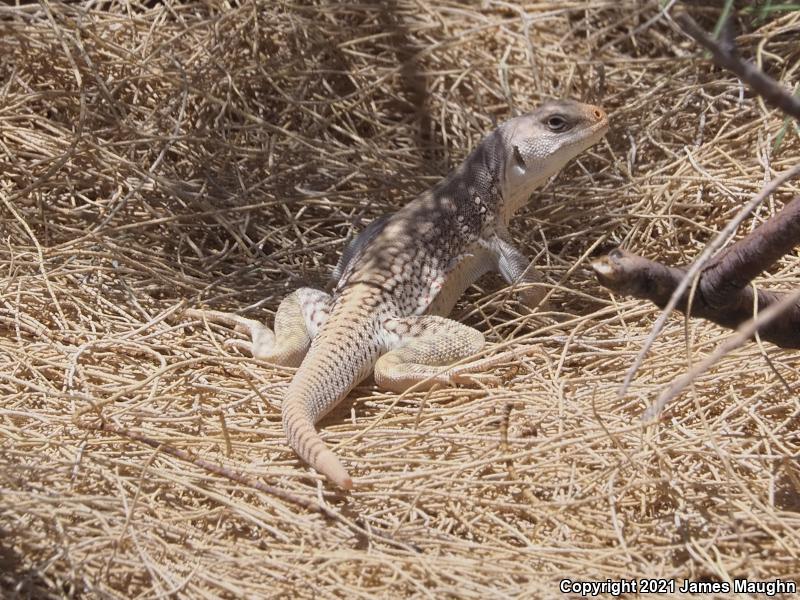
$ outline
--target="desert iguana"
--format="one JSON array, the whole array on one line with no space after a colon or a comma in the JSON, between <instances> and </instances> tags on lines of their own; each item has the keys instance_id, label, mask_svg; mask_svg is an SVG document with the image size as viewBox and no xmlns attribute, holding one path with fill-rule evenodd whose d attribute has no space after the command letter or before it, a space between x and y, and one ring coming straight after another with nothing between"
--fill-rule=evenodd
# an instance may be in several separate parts
<instances>
[{"instance_id":1,"label":"desert iguana","mask_svg":"<svg viewBox=\"0 0 800 600\"><path fill-rule=\"evenodd\" d=\"M333 275L339 280L331 295L313 288L300 288L283 300L277 310L273 332L259 323L233 314L198 310L187 311L187 316L223 323L250 334L254 357L283 366L299 366L282 402L282 423L290 445L302 459L342 488L351 489L352 479L315 430L315 423L345 398L351 389L373 372L377 386L399 392L415 385L451 384L471 380L468 374L485 369L486 361L447 367L482 350L485 338L480 331L445 317L468 286L487 271L497 270L508 283L525 284L540 280L522 253L510 242L506 227L513 214L527 203L534 189L555 174L571 159L600 140L609 128L603 109L571 100L548 102L531 113L508 120L487 136L450 176L395 213L374 221L347 247ZM524 302L533 306L541 300L542 293L529 287Z\"/></svg>"}]
</instances>

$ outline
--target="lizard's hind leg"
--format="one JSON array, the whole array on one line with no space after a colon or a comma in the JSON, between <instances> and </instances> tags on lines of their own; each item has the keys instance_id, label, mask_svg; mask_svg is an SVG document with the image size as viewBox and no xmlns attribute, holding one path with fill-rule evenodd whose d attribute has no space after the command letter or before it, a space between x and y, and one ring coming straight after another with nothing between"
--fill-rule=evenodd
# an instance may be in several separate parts
<instances>
[{"instance_id":1,"label":"lizard's hind leg","mask_svg":"<svg viewBox=\"0 0 800 600\"><path fill-rule=\"evenodd\" d=\"M389 351L379 358L374 368L374 378L379 387L399 393L422 382L418 389L426 389L436 384L481 383L495 383L499 379L491 375L476 372L496 363L482 360L453 367L448 366L482 350L485 343L483 334L478 330L450 319L431 315L389 319L384 323Z\"/></svg>"},{"instance_id":2,"label":"lizard's hind leg","mask_svg":"<svg viewBox=\"0 0 800 600\"><path fill-rule=\"evenodd\" d=\"M231 344L239 346L251 352L254 357L271 363L284 366L295 367L301 363L319 329L327 319L330 310L331 296L322 291L311 288L300 288L285 298L278 307L275 318L275 333L260 322L236 314L210 310L189 309L185 313L187 317L194 318L225 325L250 336L251 342L247 343L240 340L230 340Z\"/></svg>"}]
</instances>

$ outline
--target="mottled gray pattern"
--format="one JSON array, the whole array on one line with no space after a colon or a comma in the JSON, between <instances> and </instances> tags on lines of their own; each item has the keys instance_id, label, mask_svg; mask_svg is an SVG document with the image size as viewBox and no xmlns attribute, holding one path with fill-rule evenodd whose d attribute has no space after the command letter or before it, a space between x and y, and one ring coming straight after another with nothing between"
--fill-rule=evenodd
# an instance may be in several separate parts
<instances>
[{"instance_id":1,"label":"mottled gray pattern","mask_svg":"<svg viewBox=\"0 0 800 600\"><path fill-rule=\"evenodd\" d=\"M380 355L391 354L394 369L385 378L411 370L405 366L412 357L422 366L418 371L428 373L426 365L449 364L462 352L482 347L482 335L468 334L446 321L420 321L415 331L411 318L432 311L445 314L470 282L493 267L514 282L527 270L528 262L505 238L505 228L514 211L524 204L533 189L559 170L569 159L601 138L606 128L605 114L595 107L567 101L545 106L533 113L507 122L486 137L455 171L434 188L394 214L376 220L348 246L334 274L341 277L333 293L331 314L317 335L284 400L284 424L288 438L301 456L345 488L352 482L332 452L321 458L327 450L312 425L372 371ZM569 122L569 129L562 133L549 130L551 113ZM431 332L422 332L433 323L441 340L437 346ZM391 348L409 348L402 356ZM471 343L456 343L471 337Z\"/></svg>"},{"instance_id":2,"label":"mottled gray pattern","mask_svg":"<svg viewBox=\"0 0 800 600\"><path fill-rule=\"evenodd\" d=\"M465 288L488 270L498 270L509 283L524 284L539 281L525 256L510 243L506 228L513 214L528 201L533 190L557 172L572 158L601 139L607 129L607 118L600 108L571 101L548 103L529 114L509 120L488 135L450 176L396 213L376 219L346 249L333 274L338 282L331 296L305 288L287 298L278 309L274 342L264 327L245 319L228 317L224 322L236 321L238 327L251 327L254 354L293 364L307 351L283 401L283 424L289 443L303 459L342 488L352 487L351 477L318 435L313 425L374 369L377 384L397 392L418 385L468 382L485 361L451 368L451 364L479 352L485 343L482 333L445 317ZM542 296L541 290L526 295L534 306ZM256 344L257 335L266 342Z\"/></svg>"}]
</instances>

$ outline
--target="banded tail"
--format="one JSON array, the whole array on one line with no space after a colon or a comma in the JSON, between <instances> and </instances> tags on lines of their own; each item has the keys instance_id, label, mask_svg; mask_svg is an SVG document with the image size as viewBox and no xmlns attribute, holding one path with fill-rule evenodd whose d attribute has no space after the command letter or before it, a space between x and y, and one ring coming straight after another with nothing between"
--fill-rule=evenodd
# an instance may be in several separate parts
<instances>
[{"instance_id":1,"label":"banded tail","mask_svg":"<svg viewBox=\"0 0 800 600\"><path fill-rule=\"evenodd\" d=\"M305 462L342 488L348 490L354 486L351 478L337 457L326 445L317 433L314 424L337 405L359 382L369 375L379 354L373 323L364 323L354 327L353 320L344 319L345 326L337 326L337 320L330 319L315 340L289 386L282 405L282 423L289 444Z\"/></svg>"}]
</instances>

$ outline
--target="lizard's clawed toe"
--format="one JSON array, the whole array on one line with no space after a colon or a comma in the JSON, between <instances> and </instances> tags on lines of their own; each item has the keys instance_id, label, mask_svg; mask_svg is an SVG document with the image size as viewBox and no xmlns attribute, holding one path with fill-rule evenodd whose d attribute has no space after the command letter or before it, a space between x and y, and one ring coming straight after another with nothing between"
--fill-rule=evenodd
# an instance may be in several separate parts
<instances>
[{"instance_id":1,"label":"lizard's clawed toe","mask_svg":"<svg viewBox=\"0 0 800 600\"><path fill-rule=\"evenodd\" d=\"M502 379L495 375L488 373L456 373L451 376L451 383L458 385L462 385L474 387L497 387L502 383Z\"/></svg>"}]
</instances>

